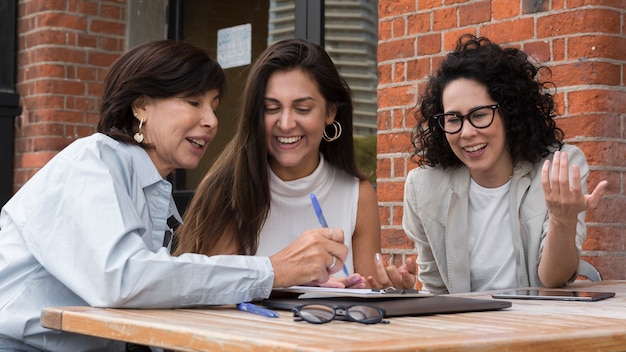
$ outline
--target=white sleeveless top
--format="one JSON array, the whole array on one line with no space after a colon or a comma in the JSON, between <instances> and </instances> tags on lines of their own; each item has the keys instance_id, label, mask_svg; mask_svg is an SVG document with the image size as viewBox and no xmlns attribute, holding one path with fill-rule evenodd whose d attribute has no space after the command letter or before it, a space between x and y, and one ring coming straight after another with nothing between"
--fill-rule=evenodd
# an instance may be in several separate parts
<instances>
[{"instance_id":1,"label":"white sleeveless top","mask_svg":"<svg viewBox=\"0 0 626 352\"><path fill-rule=\"evenodd\" d=\"M264 225L261 230L257 255L270 256L283 249L297 238L305 230L322 227L318 221L309 196L313 192L318 199L329 227L340 228L344 230L344 243L349 247L349 254L346 263L347 268L350 273L354 273L353 259L352 238L355 228L359 194L359 180L325 161L324 157L320 153L320 162L316 170L310 175L293 181L283 181L268 167L271 196L270 210ZM341 270L335 276L341 277L345 275Z\"/></svg>"}]
</instances>

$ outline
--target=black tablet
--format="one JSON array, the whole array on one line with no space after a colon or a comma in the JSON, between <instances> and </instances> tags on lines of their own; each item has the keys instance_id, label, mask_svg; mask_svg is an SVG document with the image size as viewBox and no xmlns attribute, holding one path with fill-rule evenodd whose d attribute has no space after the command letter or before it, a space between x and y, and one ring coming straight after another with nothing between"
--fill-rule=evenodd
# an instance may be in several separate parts
<instances>
[{"instance_id":1,"label":"black tablet","mask_svg":"<svg viewBox=\"0 0 626 352\"><path fill-rule=\"evenodd\" d=\"M615 292L599 292L585 291L565 290L535 289L517 289L513 290L509 290L491 294L493 298L504 299L516 299L539 300L554 300L577 301L597 301L615 296Z\"/></svg>"}]
</instances>

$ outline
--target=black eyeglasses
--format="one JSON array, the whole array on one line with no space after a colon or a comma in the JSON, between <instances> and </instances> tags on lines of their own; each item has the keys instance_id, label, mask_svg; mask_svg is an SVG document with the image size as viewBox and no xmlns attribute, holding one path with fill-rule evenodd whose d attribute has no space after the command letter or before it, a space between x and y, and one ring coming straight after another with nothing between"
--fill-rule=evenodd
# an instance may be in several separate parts
<instances>
[{"instance_id":1,"label":"black eyeglasses","mask_svg":"<svg viewBox=\"0 0 626 352\"><path fill-rule=\"evenodd\" d=\"M383 309L377 307L365 305L337 306L332 306L320 304L308 304L292 308L294 315L294 321L304 321L315 324L320 324L327 323L335 319L340 320L344 320L366 324L389 323L383 320L385 313Z\"/></svg>"},{"instance_id":2,"label":"black eyeglasses","mask_svg":"<svg viewBox=\"0 0 626 352\"><path fill-rule=\"evenodd\" d=\"M463 115L456 113L442 113L434 115L434 119L438 122L439 126L448 134L454 134L458 132L462 129L464 119L468 120L472 126L479 129L483 129L489 127L493 123L495 115L495 110L499 108L499 104L495 104L493 105L489 105L477 107L469 111L468 115Z\"/></svg>"}]
</instances>

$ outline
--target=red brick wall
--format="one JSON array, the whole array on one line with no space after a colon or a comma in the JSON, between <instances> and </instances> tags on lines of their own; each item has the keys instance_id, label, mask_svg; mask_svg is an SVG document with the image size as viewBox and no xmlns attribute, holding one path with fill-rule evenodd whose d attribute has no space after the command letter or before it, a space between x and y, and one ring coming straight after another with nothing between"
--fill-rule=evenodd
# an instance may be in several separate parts
<instances>
[{"instance_id":1,"label":"red brick wall","mask_svg":"<svg viewBox=\"0 0 626 352\"><path fill-rule=\"evenodd\" d=\"M18 30L17 87L24 113L17 118L15 157L14 190L18 189L40 168L60 150L77 138L94 133L97 124L103 76L111 63L124 51L126 24L126 0L110 1L86 0L20 0L18 4Z\"/></svg>"},{"instance_id":2,"label":"red brick wall","mask_svg":"<svg viewBox=\"0 0 626 352\"><path fill-rule=\"evenodd\" d=\"M556 99L560 107L558 125L564 130L567 142L579 146L586 154L590 167L589 187L593 187L602 179L609 180L609 190L599 208L587 214L588 236L583 248L583 256L596 265L605 279L626 279L626 197L625 193L626 165L626 37L624 31L626 16L626 0L547 0L537 9L532 8L536 1L520 0L493 1L461 0L379 0L379 25L378 152L377 181L385 256L396 263L416 253L414 243L405 236L401 224L404 181L408 171L417 166L409 160L410 131L415 125L412 108L416 106L427 76L436 69L444 54L452 49L459 34L468 33L487 37L495 42L522 48L550 67L558 90Z\"/></svg>"}]
</instances>

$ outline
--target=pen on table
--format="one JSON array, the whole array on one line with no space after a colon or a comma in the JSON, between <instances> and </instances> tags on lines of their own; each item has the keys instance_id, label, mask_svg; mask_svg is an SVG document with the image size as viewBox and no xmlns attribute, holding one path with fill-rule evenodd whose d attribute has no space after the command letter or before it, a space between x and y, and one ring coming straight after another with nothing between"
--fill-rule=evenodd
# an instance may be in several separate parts
<instances>
[{"instance_id":1,"label":"pen on table","mask_svg":"<svg viewBox=\"0 0 626 352\"><path fill-rule=\"evenodd\" d=\"M325 228L329 227L325 219L320 205L315 195L316 194L311 193L310 196L311 201L319 222L321 226L325 227ZM345 264L345 262L343 266L343 271L347 278L349 275L349 273Z\"/></svg>"},{"instance_id":2,"label":"pen on table","mask_svg":"<svg viewBox=\"0 0 626 352\"><path fill-rule=\"evenodd\" d=\"M270 317L275 318L279 317L278 313L272 310L266 308L260 307L251 303L240 303L236 305L236 306L238 310L247 312L259 315L266 317Z\"/></svg>"}]
</instances>

